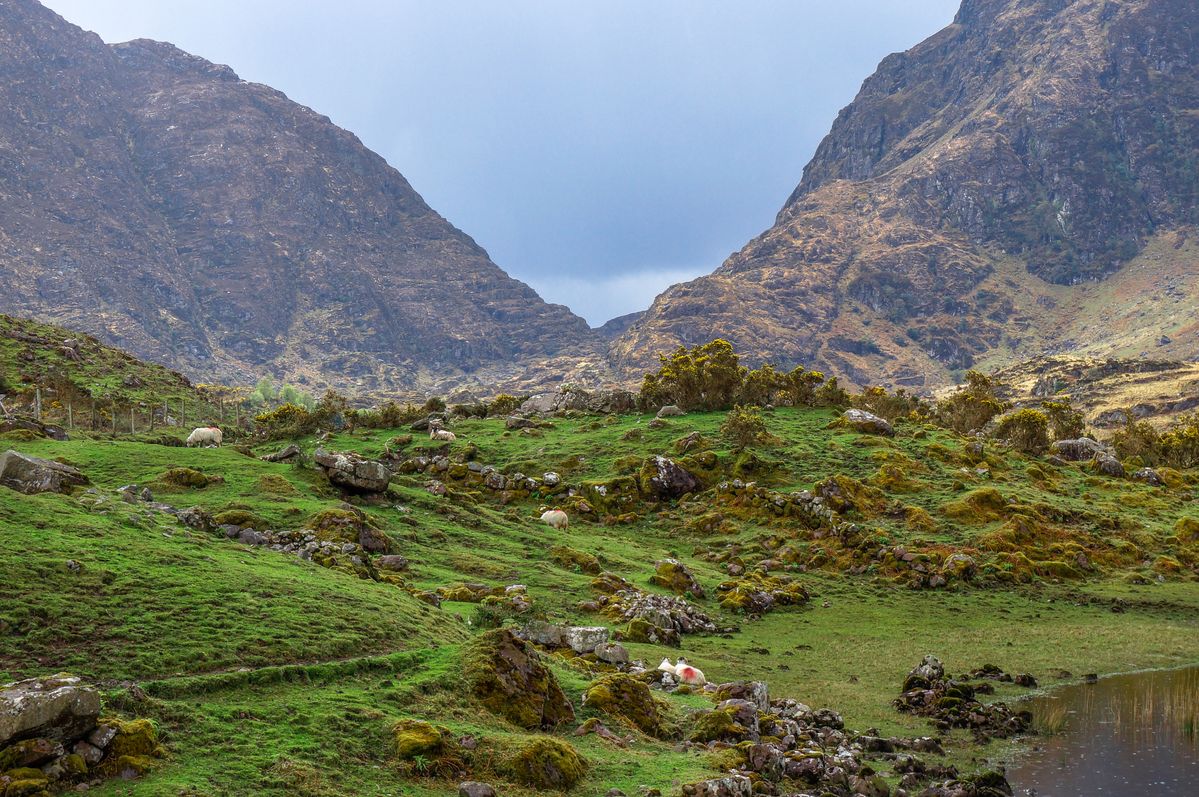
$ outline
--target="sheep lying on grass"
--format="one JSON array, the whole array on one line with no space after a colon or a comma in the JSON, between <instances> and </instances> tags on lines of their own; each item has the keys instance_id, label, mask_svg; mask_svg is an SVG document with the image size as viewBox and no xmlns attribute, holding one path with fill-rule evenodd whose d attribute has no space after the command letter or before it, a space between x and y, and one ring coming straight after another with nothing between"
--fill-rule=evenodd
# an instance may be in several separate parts
<instances>
[{"instance_id":1,"label":"sheep lying on grass","mask_svg":"<svg viewBox=\"0 0 1199 797\"><path fill-rule=\"evenodd\" d=\"M680 657L677 664L672 665L669 658L664 658L657 669L675 675L681 683L697 686L704 686L707 682L703 672L687 663L685 658Z\"/></svg>"},{"instance_id":2,"label":"sheep lying on grass","mask_svg":"<svg viewBox=\"0 0 1199 797\"><path fill-rule=\"evenodd\" d=\"M438 426L430 426L430 439L432 439L449 442L456 440L456 434Z\"/></svg>"}]
</instances>

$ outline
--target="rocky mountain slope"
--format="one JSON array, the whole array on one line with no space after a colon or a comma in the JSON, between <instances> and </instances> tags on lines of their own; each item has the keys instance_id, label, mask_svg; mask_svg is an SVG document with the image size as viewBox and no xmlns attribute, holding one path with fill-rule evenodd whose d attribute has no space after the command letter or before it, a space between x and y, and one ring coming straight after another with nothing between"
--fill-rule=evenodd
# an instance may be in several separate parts
<instances>
[{"instance_id":1,"label":"rocky mountain slope","mask_svg":"<svg viewBox=\"0 0 1199 797\"><path fill-rule=\"evenodd\" d=\"M1166 345L1169 357L1199 357L1199 335L1190 319L1199 300L1194 239L1199 218L1199 6L1188 0L965 0L953 24L909 51L888 57L839 116L772 227L706 277L672 288L612 347L615 361L633 371L667 347L725 336L757 359L824 367L859 383L879 381L911 385L944 383L963 367L998 365L1051 351L1136 357Z\"/></svg>"},{"instance_id":2,"label":"rocky mountain slope","mask_svg":"<svg viewBox=\"0 0 1199 797\"><path fill-rule=\"evenodd\" d=\"M7 109L0 133L0 311L67 325L207 381L242 381L265 373L311 385L329 383L360 391L414 387L480 370L569 351L590 339L587 324L564 307L544 303L530 287L508 277L474 241L431 209L399 172L330 120L265 86L244 82L230 70L158 42L138 41L112 46L66 22L33 0L3 0L0 4L0 100Z\"/></svg>"}]
</instances>

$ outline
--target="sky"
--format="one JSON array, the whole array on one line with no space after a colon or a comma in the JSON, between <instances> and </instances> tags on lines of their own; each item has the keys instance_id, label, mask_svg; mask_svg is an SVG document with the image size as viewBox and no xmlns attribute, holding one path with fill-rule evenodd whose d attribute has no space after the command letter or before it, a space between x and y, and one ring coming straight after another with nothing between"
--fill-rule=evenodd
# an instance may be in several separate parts
<instances>
[{"instance_id":1,"label":"sky","mask_svg":"<svg viewBox=\"0 0 1199 797\"><path fill-rule=\"evenodd\" d=\"M885 55L909 48L951 22L960 0L434 0L42 0L62 16L114 43L140 37L163 40L235 70L244 79L271 85L351 131L402 173L432 207L486 248L497 264L551 301L567 305L594 325L649 306L654 296L672 284L712 271L749 240L769 227L833 120Z\"/></svg>"}]
</instances>

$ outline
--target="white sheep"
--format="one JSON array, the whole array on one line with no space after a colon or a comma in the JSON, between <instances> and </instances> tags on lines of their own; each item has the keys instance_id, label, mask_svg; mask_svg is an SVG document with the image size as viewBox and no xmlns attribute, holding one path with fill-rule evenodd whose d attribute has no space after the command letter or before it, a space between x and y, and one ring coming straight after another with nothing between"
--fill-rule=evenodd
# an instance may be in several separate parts
<instances>
[{"instance_id":1,"label":"white sheep","mask_svg":"<svg viewBox=\"0 0 1199 797\"><path fill-rule=\"evenodd\" d=\"M682 683L691 685L702 686L706 684L706 677L702 671L688 664L684 658L680 657L674 671L676 675Z\"/></svg>"},{"instance_id":2,"label":"white sheep","mask_svg":"<svg viewBox=\"0 0 1199 797\"><path fill-rule=\"evenodd\" d=\"M675 674L675 665L670 660L668 656L662 660L657 669L660 671L671 674Z\"/></svg>"},{"instance_id":3,"label":"white sheep","mask_svg":"<svg viewBox=\"0 0 1199 797\"><path fill-rule=\"evenodd\" d=\"M213 427L200 427L193 430L186 440L187 447L198 446L204 446L212 444L220 447L223 441L223 433L219 428Z\"/></svg>"},{"instance_id":4,"label":"white sheep","mask_svg":"<svg viewBox=\"0 0 1199 797\"><path fill-rule=\"evenodd\" d=\"M430 426L430 439L432 439L449 442L456 440L456 436L454 433L442 428Z\"/></svg>"},{"instance_id":5,"label":"white sheep","mask_svg":"<svg viewBox=\"0 0 1199 797\"><path fill-rule=\"evenodd\" d=\"M557 508L551 509L542 506L540 518L543 522L557 530L563 530L567 529L569 522L569 518L565 512Z\"/></svg>"}]
</instances>

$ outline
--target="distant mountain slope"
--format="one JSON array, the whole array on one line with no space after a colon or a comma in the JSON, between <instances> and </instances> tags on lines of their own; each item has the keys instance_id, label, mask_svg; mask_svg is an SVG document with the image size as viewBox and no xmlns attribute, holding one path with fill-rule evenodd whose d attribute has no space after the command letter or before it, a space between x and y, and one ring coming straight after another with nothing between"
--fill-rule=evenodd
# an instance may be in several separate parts
<instances>
[{"instance_id":1,"label":"distant mountain slope","mask_svg":"<svg viewBox=\"0 0 1199 797\"><path fill-rule=\"evenodd\" d=\"M432 210L401 175L349 133L271 88L242 81L232 71L161 43L141 40L110 47L31 0L0 1L0 100L6 109L0 134L0 311L62 323L209 381L242 379L263 373L362 390L415 387L482 369L553 355L593 340L586 323L563 306L546 304L530 287L508 277L474 241Z\"/></svg>"},{"instance_id":2,"label":"distant mountain slope","mask_svg":"<svg viewBox=\"0 0 1199 797\"><path fill-rule=\"evenodd\" d=\"M1085 281L1116 279L1127 288L1138 281L1128 275L1152 260L1157 271L1186 283L1182 309L1193 314L1199 304L1191 276L1199 272L1192 240L1199 219L1199 5L1190 0L965 0L953 24L911 50L886 58L852 104L842 111L773 225L709 276L670 288L612 348L616 363L631 371L652 361L657 351L722 335L756 359L829 368L860 384L879 380L910 385L945 383L956 370L1085 345L1096 356L1107 344L1143 353L1166 334L1174 357L1199 358L1199 330L1158 317L1155 307L1135 318L1118 311L1130 295L1108 296ZM1121 314L1121 333L1105 343L1102 325Z\"/></svg>"}]
</instances>

